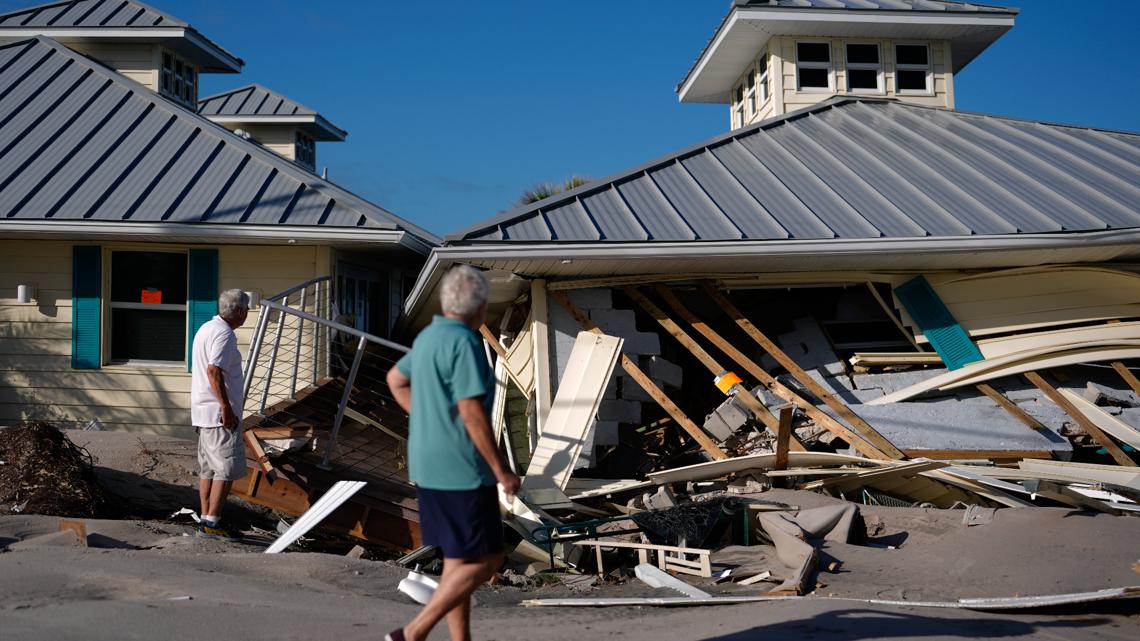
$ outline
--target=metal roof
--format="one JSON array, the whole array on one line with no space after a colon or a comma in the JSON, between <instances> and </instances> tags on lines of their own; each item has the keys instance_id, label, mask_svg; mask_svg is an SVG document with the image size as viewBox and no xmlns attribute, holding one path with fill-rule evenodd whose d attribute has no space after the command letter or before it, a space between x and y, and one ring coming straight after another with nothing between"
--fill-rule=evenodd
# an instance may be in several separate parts
<instances>
[{"instance_id":1,"label":"metal roof","mask_svg":"<svg viewBox=\"0 0 1140 641\"><path fill-rule=\"evenodd\" d=\"M446 244L517 243L651 243L707 241L963 237L1097 231L1140 227L1140 135L1052 124L905 104L887 99L838 98L723 135L646 164L491 219L445 237Z\"/></svg>"},{"instance_id":2,"label":"metal roof","mask_svg":"<svg viewBox=\"0 0 1140 641\"><path fill-rule=\"evenodd\" d=\"M980 12L1017 13L1017 9L1001 6L941 0L735 0L733 6L750 6L844 10L918 11L923 12L932 11L973 13Z\"/></svg>"},{"instance_id":3,"label":"metal roof","mask_svg":"<svg viewBox=\"0 0 1140 641\"><path fill-rule=\"evenodd\" d=\"M17 31L21 37L30 35L29 30L36 30L49 37L61 38L70 32L77 33L83 31L86 38L98 37L91 35L92 30L155 32L167 29L174 29L185 33L206 49L217 49L212 54L220 53L232 63L212 70L237 72L243 64L242 60L202 34L185 21L135 0L65 0L0 14L0 36L6 31Z\"/></svg>"},{"instance_id":4,"label":"metal roof","mask_svg":"<svg viewBox=\"0 0 1140 641\"><path fill-rule=\"evenodd\" d=\"M320 129L327 130L321 139L343 140L348 133L334 125L314 110L257 83L198 99L198 112L216 122L256 122L271 123L275 120L294 122L304 120L313 124Z\"/></svg>"},{"instance_id":5,"label":"metal roof","mask_svg":"<svg viewBox=\"0 0 1140 641\"><path fill-rule=\"evenodd\" d=\"M17 26L28 27L110 27L133 28L174 26L189 27L187 23L166 13L132 0L70 0L41 5L0 15L0 26L7 27Z\"/></svg>"},{"instance_id":6,"label":"metal roof","mask_svg":"<svg viewBox=\"0 0 1140 641\"><path fill-rule=\"evenodd\" d=\"M7 221L57 221L61 225L88 221L138 223L178 223L262 227L385 229L404 232L405 243L422 252L439 241L434 235L282 158L131 80L45 37L0 45L0 171L0 227Z\"/></svg>"}]
</instances>

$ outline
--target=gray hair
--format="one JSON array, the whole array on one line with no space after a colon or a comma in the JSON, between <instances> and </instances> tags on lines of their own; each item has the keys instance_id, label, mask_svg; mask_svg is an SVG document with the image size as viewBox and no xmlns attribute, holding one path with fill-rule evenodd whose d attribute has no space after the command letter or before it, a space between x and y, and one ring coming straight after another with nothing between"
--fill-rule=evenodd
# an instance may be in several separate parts
<instances>
[{"instance_id":1,"label":"gray hair","mask_svg":"<svg viewBox=\"0 0 1140 641\"><path fill-rule=\"evenodd\" d=\"M219 297L218 304L218 314L223 318L229 319L235 317L240 310L248 311L250 303L250 299L248 294L240 289L230 289L222 292Z\"/></svg>"},{"instance_id":2,"label":"gray hair","mask_svg":"<svg viewBox=\"0 0 1140 641\"><path fill-rule=\"evenodd\" d=\"M468 265L457 265L449 270L442 278L440 288L440 301L443 312L466 319L472 318L487 302L489 294L489 285L482 272Z\"/></svg>"}]
</instances>

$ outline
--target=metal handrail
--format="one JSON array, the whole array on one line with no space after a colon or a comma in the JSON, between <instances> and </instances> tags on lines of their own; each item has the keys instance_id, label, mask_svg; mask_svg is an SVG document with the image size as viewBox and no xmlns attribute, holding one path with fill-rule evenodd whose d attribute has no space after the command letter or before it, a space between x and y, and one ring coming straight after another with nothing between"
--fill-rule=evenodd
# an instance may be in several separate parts
<instances>
[{"instance_id":1,"label":"metal handrail","mask_svg":"<svg viewBox=\"0 0 1140 641\"><path fill-rule=\"evenodd\" d=\"M268 327L269 311L278 311L277 329L272 348L272 353L258 413L263 414L268 399L270 382L277 362L279 348L283 333L285 314L299 318L298 338L301 334L300 328L305 320L313 324L314 334L323 326L327 334L336 331L358 338L357 349L350 368L346 374L344 388L320 465L327 470L367 344L371 343L402 353L410 353L410 348L329 319L288 306L285 302L290 294L300 291L302 303L306 300L305 289L299 286L286 291L283 296L274 295L274 299L281 297L282 303L267 299L261 300L262 310L258 323L257 334L251 344L250 360L245 382L245 392L248 397L260 351L264 345L264 335ZM298 339L297 351L294 355L292 381L294 395L296 383L300 348ZM306 282L306 287L315 284L319 289L321 278ZM320 306L319 294L314 305ZM328 349L331 355L331 340Z\"/></svg>"}]
</instances>

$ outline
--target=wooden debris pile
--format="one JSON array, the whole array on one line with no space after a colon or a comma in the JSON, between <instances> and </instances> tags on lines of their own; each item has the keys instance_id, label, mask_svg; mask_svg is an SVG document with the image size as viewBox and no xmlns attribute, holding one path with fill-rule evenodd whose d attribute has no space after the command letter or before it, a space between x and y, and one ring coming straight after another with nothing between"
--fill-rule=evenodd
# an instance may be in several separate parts
<instances>
[{"instance_id":1,"label":"wooden debris pile","mask_svg":"<svg viewBox=\"0 0 1140 641\"><path fill-rule=\"evenodd\" d=\"M107 494L95 474L91 456L86 451L72 443L62 431L47 423L40 422L0 428L0 514L39 514L59 516L88 517L104 517L108 504Z\"/></svg>"}]
</instances>

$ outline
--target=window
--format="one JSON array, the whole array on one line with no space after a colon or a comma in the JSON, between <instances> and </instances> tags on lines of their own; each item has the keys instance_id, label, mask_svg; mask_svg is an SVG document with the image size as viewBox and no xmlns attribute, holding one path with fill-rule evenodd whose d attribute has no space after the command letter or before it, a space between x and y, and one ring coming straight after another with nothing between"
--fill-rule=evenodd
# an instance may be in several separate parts
<instances>
[{"instance_id":1,"label":"window","mask_svg":"<svg viewBox=\"0 0 1140 641\"><path fill-rule=\"evenodd\" d=\"M760 56L758 64L758 71L759 101L760 105L764 105L769 100L769 84L768 61L768 56L764 54Z\"/></svg>"},{"instance_id":2,"label":"window","mask_svg":"<svg viewBox=\"0 0 1140 641\"><path fill-rule=\"evenodd\" d=\"M179 252L127 251L113 251L111 255L110 296L110 354L112 362L139 361L184 362L186 357L188 271L187 254Z\"/></svg>"},{"instance_id":3,"label":"window","mask_svg":"<svg viewBox=\"0 0 1140 641\"><path fill-rule=\"evenodd\" d=\"M299 131L295 132L295 158L297 162L311 168L315 168L315 142L313 138Z\"/></svg>"},{"instance_id":4,"label":"window","mask_svg":"<svg viewBox=\"0 0 1140 641\"><path fill-rule=\"evenodd\" d=\"M846 65L847 91L855 93L882 93L883 89L882 78L882 68L879 45L875 44L846 44Z\"/></svg>"},{"instance_id":5,"label":"window","mask_svg":"<svg viewBox=\"0 0 1140 641\"><path fill-rule=\"evenodd\" d=\"M169 97L180 103L192 108L196 108L197 90L197 68L185 60L169 51L163 50L162 55L162 65L160 71L160 93Z\"/></svg>"},{"instance_id":6,"label":"window","mask_svg":"<svg viewBox=\"0 0 1140 641\"><path fill-rule=\"evenodd\" d=\"M831 90L831 59L830 44L826 42L797 42L797 86L800 91L826 91Z\"/></svg>"},{"instance_id":7,"label":"window","mask_svg":"<svg viewBox=\"0 0 1140 641\"><path fill-rule=\"evenodd\" d=\"M750 117L754 116L757 110L756 81L755 70L750 67L747 73L745 82L747 114Z\"/></svg>"},{"instance_id":8,"label":"window","mask_svg":"<svg viewBox=\"0 0 1140 641\"><path fill-rule=\"evenodd\" d=\"M895 44L896 92L901 94L908 93L931 93L931 69L928 46L924 44Z\"/></svg>"}]
</instances>

